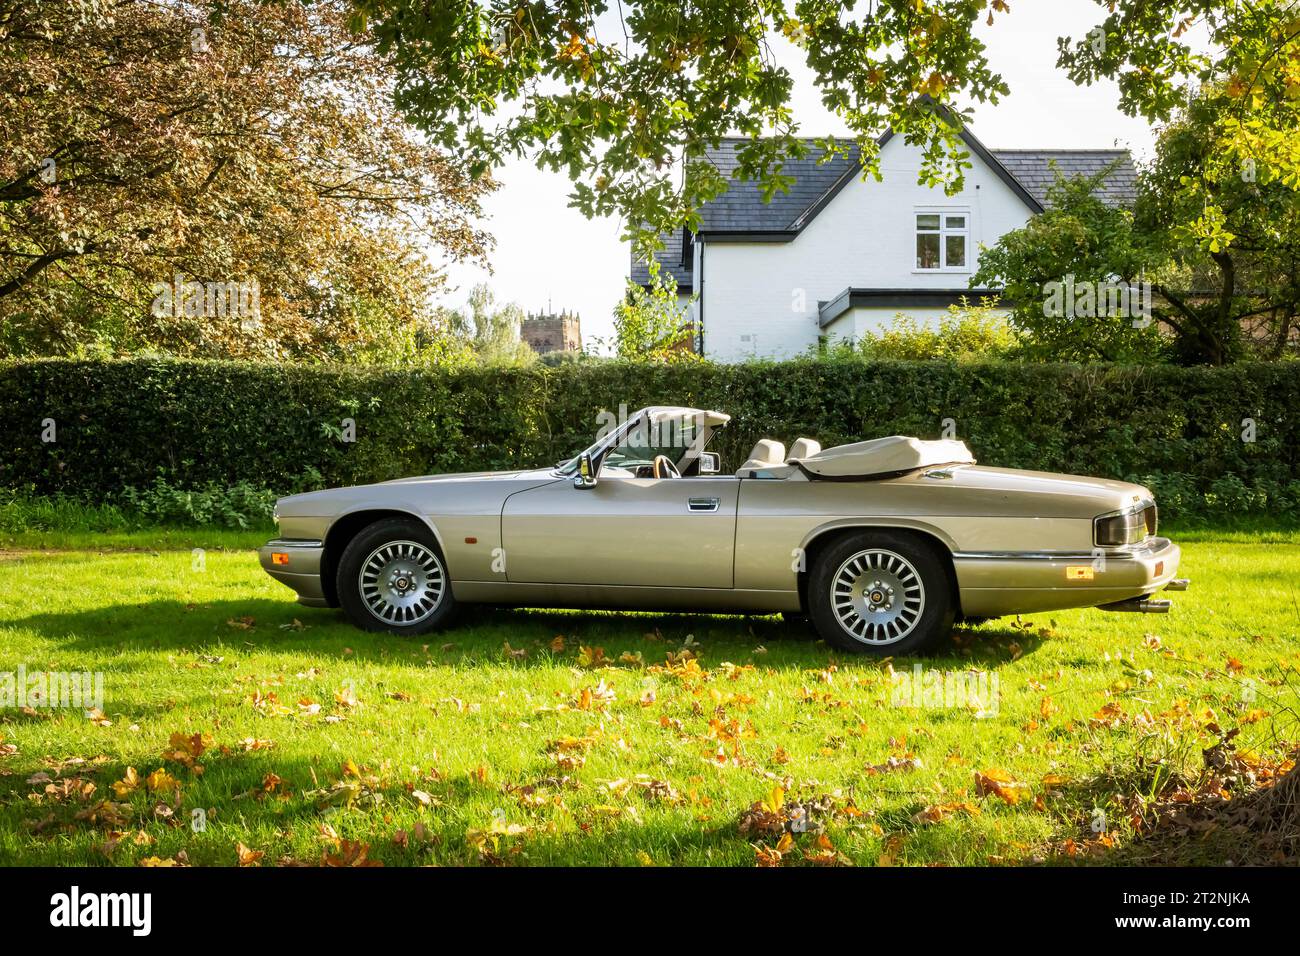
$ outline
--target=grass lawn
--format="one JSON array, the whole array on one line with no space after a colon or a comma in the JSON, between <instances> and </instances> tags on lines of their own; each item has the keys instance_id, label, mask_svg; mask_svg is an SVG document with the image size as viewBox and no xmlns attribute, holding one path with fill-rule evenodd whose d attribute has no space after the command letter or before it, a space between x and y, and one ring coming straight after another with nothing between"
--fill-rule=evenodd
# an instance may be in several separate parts
<instances>
[{"instance_id":1,"label":"grass lawn","mask_svg":"<svg viewBox=\"0 0 1300 956\"><path fill-rule=\"evenodd\" d=\"M1236 727L1232 782L1274 769L1295 737L1295 669L1300 663L1300 533L1260 536L1199 531L1185 538L1183 573L1194 581L1168 617L1073 611L959 629L951 652L922 662L927 669L984 672L997 683L996 707L894 706L890 664L835 654L801 626L769 618L477 610L426 643L361 633L334 612L302 608L262 572L240 533L7 538L0 551L0 671L103 671L103 717L77 709L0 709L0 863L130 865L155 860L226 866L260 857L261 865L296 863L669 865L837 862L908 865L1007 862L1131 862L1142 844L1135 830L1157 802L1204 784L1202 750ZM1177 850L1176 862L1224 862L1222 844L1189 836ZM804 813L807 831L782 835L791 811ZM188 547L217 544L198 568ZM207 814L200 833L191 825L196 808Z\"/></svg>"}]
</instances>

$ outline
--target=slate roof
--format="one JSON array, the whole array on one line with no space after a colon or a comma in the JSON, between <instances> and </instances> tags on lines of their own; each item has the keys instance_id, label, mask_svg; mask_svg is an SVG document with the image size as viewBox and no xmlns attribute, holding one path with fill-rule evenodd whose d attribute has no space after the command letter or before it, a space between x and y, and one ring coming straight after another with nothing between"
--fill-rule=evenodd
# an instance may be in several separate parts
<instances>
[{"instance_id":1,"label":"slate roof","mask_svg":"<svg viewBox=\"0 0 1300 956\"><path fill-rule=\"evenodd\" d=\"M744 139L723 139L718 150L710 150L706 156L730 181L726 193L702 207L700 232L762 234L774 241L787 241L809 222L843 185L861 172L853 153L819 162L826 152L818 142L809 139L806 157L785 161L781 172L795 179L788 193L776 193L770 202L764 204L758 183L729 179L738 164L735 152ZM1054 181L1054 166L1067 178L1094 175L1116 160L1120 163L1096 192L1107 205L1130 205L1136 197L1136 173L1127 149L1103 150L986 150L987 154L1001 167L1007 181L1040 207L1045 204L1047 189ZM680 231L664 238L665 247L657 256L663 269L676 278L683 291L692 288L692 263L682 263L682 236ZM649 282L648 267L633 257L631 265L631 280L643 285ZM974 153L985 149L968 133L963 135ZM893 134L887 133L881 140L882 144Z\"/></svg>"},{"instance_id":2,"label":"slate roof","mask_svg":"<svg viewBox=\"0 0 1300 956\"><path fill-rule=\"evenodd\" d=\"M1119 164L1094 193L1103 201L1112 206L1132 204L1136 198L1136 172L1128 151L1121 149L1102 150L990 150L1002 164L1040 203L1045 204L1048 187L1055 181L1053 166L1067 179L1083 176L1088 177L1095 175L1118 159Z\"/></svg>"}]
</instances>

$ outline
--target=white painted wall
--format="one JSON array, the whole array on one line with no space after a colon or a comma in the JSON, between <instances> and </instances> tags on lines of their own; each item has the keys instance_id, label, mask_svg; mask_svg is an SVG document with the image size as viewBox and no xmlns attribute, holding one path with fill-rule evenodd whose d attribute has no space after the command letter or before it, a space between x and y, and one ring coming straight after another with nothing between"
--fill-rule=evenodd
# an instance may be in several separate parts
<instances>
[{"instance_id":1,"label":"white painted wall","mask_svg":"<svg viewBox=\"0 0 1300 956\"><path fill-rule=\"evenodd\" d=\"M1031 214L1030 208L973 153L962 192L952 197L916 184L921 152L895 136L881 151L882 181L853 179L795 239L787 243L696 243L696 284L703 278L702 307L706 356L721 361L793 357L815 346L819 338L818 302L831 300L848 287L904 289L966 289L976 267L980 244L991 246L1007 231L1024 226ZM935 273L915 270L915 214L927 207L969 211L968 270ZM890 309L885 320L886 326L899 309ZM920 310L905 310L919 319Z\"/></svg>"}]
</instances>

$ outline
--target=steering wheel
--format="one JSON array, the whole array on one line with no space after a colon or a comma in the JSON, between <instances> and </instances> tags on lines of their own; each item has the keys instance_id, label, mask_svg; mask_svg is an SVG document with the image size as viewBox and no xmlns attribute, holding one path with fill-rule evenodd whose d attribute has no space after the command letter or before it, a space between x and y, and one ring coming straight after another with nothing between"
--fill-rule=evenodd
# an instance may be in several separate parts
<instances>
[{"instance_id":1,"label":"steering wheel","mask_svg":"<svg viewBox=\"0 0 1300 956\"><path fill-rule=\"evenodd\" d=\"M664 455L657 455L653 462L653 474L656 479L669 478L680 478L680 473L671 459Z\"/></svg>"}]
</instances>

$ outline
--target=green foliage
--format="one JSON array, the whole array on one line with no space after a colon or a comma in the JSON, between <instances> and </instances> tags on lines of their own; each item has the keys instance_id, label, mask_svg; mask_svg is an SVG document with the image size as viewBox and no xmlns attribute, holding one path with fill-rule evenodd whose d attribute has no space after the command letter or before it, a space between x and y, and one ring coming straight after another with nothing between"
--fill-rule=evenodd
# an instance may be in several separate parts
<instances>
[{"instance_id":1,"label":"green foliage","mask_svg":"<svg viewBox=\"0 0 1300 956\"><path fill-rule=\"evenodd\" d=\"M615 343L618 356L629 359L654 359L658 360L692 358L697 356L690 349L693 327L678 300L677 280L669 273L662 270L656 257L649 260L650 284L648 289L628 280L626 297L616 305L614 311Z\"/></svg>"},{"instance_id":2,"label":"green foliage","mask_svg":"<svg viewBox=\"0 0 1300 956\"><path fill-rule=\"evenodd\" d=\"M1139 176L1135 210L1107 206L1091 192L1108 172L1089 178L1058 179L1048 191L1049 208L1021 228L1004 234L993 248L984 250L973 282L1004 288L1013 324L1024 333L1029 355L1057 360L1131 360L1167 355L1186 363L1225 364L1254 352L1261 357L1283 357L1300 314L1300 193L1282 181L1275 170L1223 167L1217 156L1224 150L1222 104L1207 93L1186 106L1159 134L1155 159ZM1119 284L1143 305L1139 308L1100 307L1101 291ZM1215 176L1212 205L1198 185Z\"/></svg>"},{"instance_id":3,"label":"green foliage","mask_svg":"<svg viewBox=\"0 0 1300 956\"><path fill-rule=\"evenodd\" d=\"M458 334L459 339L467 344L473 355L481 362L489 364L528 364L536 360L536 353L520 337L521 323L524 317L523 310L516 304L497 305L494 294L486 284L479 284L472 288L467 308L463 311L444 310L447 317L446 324Z\"/></svg>"},{"instance_id":4,"label":"green foliage","mask_svg":"<svg viewBox=\"0 0 1300 956\"><path fill-rule=\"evenodd\" d=\"M866 359L920 361L942 359L964 361L1006 358L1016 353L1021 347L1017 336L994 306L987 302L975 305L964 302L960 305L953 305L935 329L900 312L888 328L876 333L869 333L857 342L838 342L829 349L833 355L859 355Z\"/></svg>"},{"instance_id":5,"label":"green foliage","mask_svg":"<svg viewBox=\"0 0 1300 956\"><path fill-rule=\"evenodd\" d=\"M1160 131L1154 162L1141 175L1135 225L1161 253L1156 289L1169 304L1160 318L1175 332L1175 353L1181 360L1219 363L1236 360L1253 352L1275 358L1284 355L1300 320L1300 189L1286 180L1279 166L1258 156L1233 158L1233 120L1225 113L1222 94L1208 88ZM1296 111L1290 128L1292 147L1300 140L1300 113Z\"/></svg>"},{"instance_id":6,"label":"green foliage","mask_svg":"<svg viewBox=\"0 0 1300 956\"><path fill-rule=\"evenodd\" d=\"M957 134L970 113L950 112L953 103L996 102L1010 91L973 27L981 19L994 31L1013 21L1007 0L694 0L629 0L616 6L544 0L518 5L479 0L351 0L360 16L397 64L397 102L411 120L477 172L501 164L507 156L533 155L540 167L565 171L574 182L573 204L587 215L619 215L640 248L657 245L656 235L697 224L699 207L727 189L727 177L703 157L725 135L745 136L734 177L757 182L768 197L791 186L781 161L807 153L793 105L794 76L774 55L768 39L780 33L794 45L823 104L855 135L867 175L879 175L877 137L888 128L923 150L919 182L958 189L970 159ZM1268 166L1293 190L1300 188L1300 151L1296 150L1300 21L1290 0L1151 2L1147 0L1098 0L1100 23L1078 38L1058 38L1059 64L1080 85L1107 79L1117 84L1123 111L1166 122L1186 99L1187 88L1216 87L1221 130L1210 166L1238 169L1247 158ZM1188 195L1201 201L1193 219L1207 248L1232 242L1217 210L1218 174L1183 183Z\"/></svg>"},{"instance_id":7,"label":"green foliage","mask_svg":"<svg viewBox=\"0 0 1300 956\"><path fill-rule=\"evenodd\" d=\"M1290 0L1260 0L1252 4L1213 0L1183 0L1174 4L1154 4L1140 0L1097 0L1109 11L1106 19L1082 38L1058 40L1059 63L1076 83L1090 84L1105 77L1118 82L1121 110L1156 121L1168 121L1184 108L1189 87L1212 100L1212 111L1219 134L1199 178L1178 184L1198 200L1193 220L1202 223L1205 247L1227 248L1234 237L1216 224L1219 186L1234 176L1239 179L1243 164L1251 160L1262 177L1284 181L1291 190L1300 189L1300 152L1294 148L1300 95L1295 73L1300 61L1300 17Z\"/></svg>"},{"instance_id":8,"label":"green foliage","mask_svg":"<svg viewBox=\"0 0 1300 956\"><path fill-rule=\"evenodd\" d=\"M276 494L264 488L256 487L244 479L227 486L211 483L201 488L186 490L171 487L160 477L149 487L142 489L128 487L118 496L124 508L147 523L174 526L212 525L241 529L256 525L266 525L271 523Z\"/></svg>"},{"instance_id":9,"label":"green foliage","mask_svg":"<svg viewBox=\"0 0 1300 956\"><path fill-rule=\"evenodd\" d=\"M1294 3L1279 0L1239 3L1216 0L1188 0L1175 4L1155 4L1132 0L1106 3L1110 16L1083 39L1059 41L1060 62L1075 82L1117 81L1121 110L1161 124L1156 161L1143 179L1138 212L1144 228L1165 253L1161 288L1171 307L1162 319L1176 332L1175 349L1184 361L1220 364L1238 359L1252 347L1275 355L1283 352L1300 313L1300 239L1300 82L1300 20ZM1255 341L1243 340L1242 323L1256 331Z\"/></svg>"},{"instance_id":10,"label":"green foliage","mask_svg":"<svg viewBox=\"0 0 1300 956\"><path fill-rule=\"evenodd\" d=\"M195 489L173 488L161 477L144 489L126 487L117 492L106 493L102 502L92 503L62 494L39 495L32 485L22 489L0 489L0 533L25 533L45 531L106 533L161 526L176 528L213 527L243 529L271 527L276 493L246 481L239 481L227 486L214 483Z\"/></svg>"},{"instance_id":11,"label":"green foliage","mask_svg":"<svg viewBox=\"0 0 1300 956\"><path fill-rule=\"evenodd\" d=\"M1144 237L1134 229L1132 212L1107 205L1093 194L1111 170L1104 170L1092 177L1065 178L1058 172L1047 196L1047 210L1031 219L1024 227L1005 233L994 247L984 249L972 284L1002 287L1012 325L1023 334L1027 354L1039 358L1060 361L1153 359L1163 352L1156 326L1135 308L1115 309L1063 292L1063 288L1097 291L1117 281L1136 291L1154 257Z\"/></svg>"},{"instance_id":12,"label":"green foliage","mask_svg":"<svg viewBox=\"0 0 1300 956\"><path fill-rule=\"evenodd\" d=\"M50 531L64 531L102 533L128 530L132 525L131 517L116 504L91 504L61 495L39 495L31 486L21 489L0 488L0 533L9 534Z\"/></svg>"},{"instance_id":13,"label":"green foliage","mask_svg":"<svg viewBox=\"0 0 1300 956\"><path fill-rule=\"evenodd\" d=\"M256 516L254 487L278 493L432 473L548 465L588 445L600 425L600 411L654 404L681 404L725 410L735 417L716 443L727 467L737 465L758 438L809 435L831 445L891 434L936 438L949 417L982 463L1142 481L1161 491L1164 516L1300 515L1300 418L1300 363L1243 363L1223 368L1162 366L869 361L856 357L731 365L611 361L554 366L385 369L191 361L43 361L0 364L0 487L89 501L121 502L126 487L138 489L133 500L155 514ZM46 418L55 420L56 442L41 441ZM1243 419L1255 420L1255 442L1243 441ZM234 489L225 503L211 501L214 486ZM200 492L187 503L177 501L171 489Z\"/></svg>"},{"instance_id":14,"label":"green foliage","mask_svg":"<svg viewBox=\"0 0 1300 956\"><path fill-rule=\"evenodd\" d=\"M610 360L606 357L585 350L579 351L571 351L567 350L548 352L538 356L538 363L550 367L566 365L591 364Z\"/></svg>"},{"instance_id":15,"label":"green foliage","mask_svg":"<svg viewBox=\"0 0 1300 956\"><path fill-rule=\"evenodd\" d=\"M573 204L588 216L618 215L643 249L660 232L694 223L699 205L727 189L727 177L703 157L724 134L750 137L738 151L737 177L759 182L767 195L790 186L780 160L806 152L790 102L795 78L773 55L768 39L779 32L799 48L826 105L857 137L868 171L878 169L876 138L888 128L923 147L922 181L958 187L969 162L956 125L934 106L957 97L992 103L1008 91L970 30L975 21L994 16L982 0L881 0L867 6L847 0L691 0L630 0L618 7L553 0L508 5L482 0L352 0L363 20L398 67L397 102L409 119L477 172L498 165L508 156L531 155L542 168L565 171L574 181ZM1005 0L993 0L993 8L1006 13Z\"/></svg>"}]
</instances>

